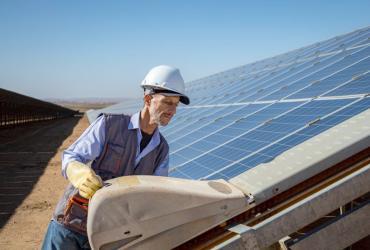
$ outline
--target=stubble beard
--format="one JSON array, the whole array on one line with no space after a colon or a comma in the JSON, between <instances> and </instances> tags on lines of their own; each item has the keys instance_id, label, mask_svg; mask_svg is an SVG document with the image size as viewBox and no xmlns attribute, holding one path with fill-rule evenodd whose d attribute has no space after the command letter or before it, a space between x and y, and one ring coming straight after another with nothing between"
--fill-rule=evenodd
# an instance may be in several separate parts
<instances>
[{"instance_id":1,"label":"stubble beard","mask_svg":"<svg viewBox=\"0 0 370 250\"><path fill-rule=\"evenodd\" d=\"M151 117L152 124L153 123L154 123L158 126L165 126L168 124L163 124L161 121L161 116L160 112L159 112L154 109L152 109L150 113Z\"/></svg>"}]
</instances>

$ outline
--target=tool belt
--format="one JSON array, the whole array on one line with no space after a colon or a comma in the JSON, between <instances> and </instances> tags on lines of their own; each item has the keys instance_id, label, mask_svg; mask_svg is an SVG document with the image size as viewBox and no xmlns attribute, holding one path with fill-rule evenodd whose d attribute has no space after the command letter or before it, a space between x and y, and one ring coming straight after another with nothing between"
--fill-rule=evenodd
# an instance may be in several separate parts
<instances>
[{"instance_id":1,"label":"tool belt","mask_svg":"<svg viewBox=\"0 0 370 250\"><path fill-rule=\"evenodd\" d=\"M77 193L71 197L68 201L68 203L66 207L65 206L64 216L62 222L64 226L74 231L76 231L84 235L86 235L86 228L88 209L88 204L89 200L82 197Z\"/></svg>"}]
</instances>

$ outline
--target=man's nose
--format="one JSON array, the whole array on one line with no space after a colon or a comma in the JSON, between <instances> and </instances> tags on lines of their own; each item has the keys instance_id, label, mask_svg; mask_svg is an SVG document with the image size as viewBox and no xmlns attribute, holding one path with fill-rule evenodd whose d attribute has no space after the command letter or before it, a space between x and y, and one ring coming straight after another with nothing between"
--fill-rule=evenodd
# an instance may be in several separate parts
<instances>
[{"instance_id":1,"label":"man's nose","mask_svg":"<svg viewBox=\"0 0 370 250\"><path fill-rule=\"evenodd\" d=\"M176 112L177 107L174 105L173 104L170 108L170 112L174 115Z\"/></svg>"}]
</instances>

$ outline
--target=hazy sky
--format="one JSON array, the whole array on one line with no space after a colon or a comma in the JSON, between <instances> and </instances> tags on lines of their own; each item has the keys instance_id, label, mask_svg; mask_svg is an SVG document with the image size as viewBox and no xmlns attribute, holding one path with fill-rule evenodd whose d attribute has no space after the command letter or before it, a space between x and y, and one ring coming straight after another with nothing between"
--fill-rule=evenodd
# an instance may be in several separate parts
<instances>
[{"instance_id":1,"label":"hazy sky","mask_svg":"<svg viewBox=\"0 0 370 250\"><path fill-rule=\"evenodd\" d=\"M139 84L149 69L157 64L167 64L179 67L186 81L192 80L320 41L370 25L370 1L283 1L249 1L203 0L163 1L158 0L146 1L83 1L77 0L65 1L0 0L0 87L39 98L114 97L130 97L142 95Z\"/></svg>"}]
</instances>

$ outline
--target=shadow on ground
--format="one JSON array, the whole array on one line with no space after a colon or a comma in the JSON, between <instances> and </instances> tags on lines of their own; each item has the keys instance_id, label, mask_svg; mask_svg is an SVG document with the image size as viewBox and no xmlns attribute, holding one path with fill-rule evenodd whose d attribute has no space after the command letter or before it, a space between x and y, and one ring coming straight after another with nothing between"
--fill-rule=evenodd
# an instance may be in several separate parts
<instances>
[{"instance_id":1,"label":"shadow on ground","mask_svg":"<svg viewBox=\"0 0 370 250\"><path fill-rule=\"evenodd\" d=\"M0 230L4 226L24 199L28 196L48 165L49 160L58 152L58 148L62 145L63 141L72 133L74 127L82 117L74 117L72 118L66 118L58 120L35 123L12 128L0 129Z\"/></svg>"}]
</instances>

